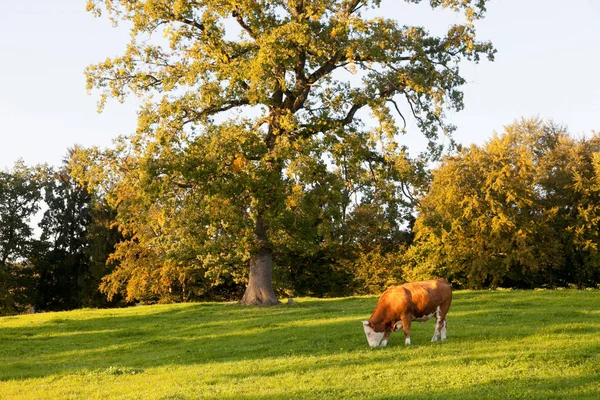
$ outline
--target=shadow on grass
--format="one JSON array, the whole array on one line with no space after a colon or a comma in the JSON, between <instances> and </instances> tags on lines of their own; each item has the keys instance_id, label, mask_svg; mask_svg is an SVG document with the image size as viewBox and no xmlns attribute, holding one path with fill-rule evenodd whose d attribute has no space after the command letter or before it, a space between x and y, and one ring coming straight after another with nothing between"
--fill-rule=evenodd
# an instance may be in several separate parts
<instances>
[{"instance_id":1,"label":"shadow on grass","mask_svg":"<svg viewBox=\"0 0 600 400\"><path fill-rule=\"evenodd\" d=\"M131 313L126 310L91 310L88 315L62 313L31 316L30 326L8 327L0 323L0 380L32 378L88 370L103 370L115 366L142 369L164 365L209 363L295 355L320 355L339 350L341 340L347 346L362 350L364 346L359 319L369 312L370 300L349 298L322 302L315 301L265 308L250 308L237 305L215 304L200 304L133 308Z\"/></svg>"},{"instance_id":2,"label":"shadow on grass","mask_svg":"<svg viewBox=\"0 0 600 400\"><path fill-rule=\"evenodd\" d=\"M284 305L268 308L248 308L237 305L215 304L194 304L142 307L125 310L104 310L31 316L29 326L10 327L0 323L0 380L17 380L62 374L81 373L119 374L131 371L142 373L145 369L169 365L190 365L297 357L315 357L342 354L346 357L323 358L319 363L299 364L298 369L331 368L335 366L372 364L374 356L380 363L396 363L401 356L403 361L432 367L441 361L435 354L438 344L429 344L433 331L433 323L415 324L411 337L414 345L409 349L404 349L402 333L392 334L389 347L369 352L360 322L369 316L377 301L375 297L326 300L305 300L292 305ZM598 321L590 322L584 311L599 308L598 301L582 304L577 295L558 304L554 298L545 294L528 293L514 301L510 293L482 292L458 292L449 315L448 337L455 349L477 342L486 351L478 356L455 354L445 355L458 366L478 362L490 362L500 359L517 346L517 341L547 330L549 335L593 335L600 327ZM255 372L261 376L283 374L289 366L270 366ZM577 350L583 358L600 349L584 347ZM556 318L568 314L571 325L563 325L565 320ZM418 357L420 349L430 353L430 358ZM242 378L233 371L225 375L231 378ZM574 312L574 306L578 303L580 313ZM290 396L302 398L302 392Z\"/></svg>"}]
</instances>

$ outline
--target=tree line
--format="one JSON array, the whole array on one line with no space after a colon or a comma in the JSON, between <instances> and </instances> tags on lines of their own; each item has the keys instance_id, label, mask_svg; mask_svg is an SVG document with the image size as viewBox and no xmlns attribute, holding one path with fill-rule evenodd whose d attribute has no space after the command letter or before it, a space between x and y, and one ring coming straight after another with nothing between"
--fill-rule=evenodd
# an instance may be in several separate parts
<instances>
[{"instance_id":1,"label":"tree line","mask_svg":"<svg viewBox=\"0 0 600 400\"><path fill-rule=\"evenodd\" d=\"M70 172L68 159L59 167L50 167L46 165L28 166L19 160L10 170L0 171L0 314L10 314L30 310L64 310L82 307L103 307L111 304L98 290L99 283L110 268L107 264L107 258L120 236L118 230L112 226L113 212L102 199L92 194L84 187L76 183Z\"/></svg>"},{"instance_id":2,"label":"tree line","mask_svg":"<svg viewBox=\"0 0 600 400\"><path fill-rule=\"evenodd\" d=\"M519 288L596 287L600 281L600 134L576 139L556 123L522 118L480 146L471 145L444 156L436 168L421 170L421 180L413 182L412 202L374 185L355 202L345 203L337 198L341 192L291 193L287 200L291 205L297 195L314 196L310 203L286 219L288 232L282 231L274 251L273 285L277 296L336 296L377 293L396 283L444 276L457 288L515 287ZM224 219L221 226L202 225L202 216L207 210L197 207L200 202L184 191L166 201L156 194L155 179L138 181L135 186L123 176L113 176L111 186L106 175L98 182L82 181L82 176L100 178L98 167L98 149L75 148L61 167L27 166L20 162L0 175L0 313L7 314L21 312L32 306L39 310L56 310L123 305L128 303L239 299L246 288L248 259L235 252L232 244L244 236L230 233ZM127 171L138 179L143 172L133 159L113 158L128 165ZM224 215L232 211L225 202L221 208L209 211ZM209 229L210 238L198 233Z\"/></svg>"}]
</instances>

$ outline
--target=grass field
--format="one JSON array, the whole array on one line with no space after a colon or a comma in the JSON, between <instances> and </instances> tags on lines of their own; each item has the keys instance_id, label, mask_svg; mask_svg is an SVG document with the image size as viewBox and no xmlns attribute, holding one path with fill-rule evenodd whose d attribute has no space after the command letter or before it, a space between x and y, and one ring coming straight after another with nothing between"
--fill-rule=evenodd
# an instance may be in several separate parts
<instances>
[{"instance_id":1,"label":"grass field","mask_svg":"<svg viewBox=\"0 0 600 400\"><path fill-rule=\"evenodd\" d=\"M114 310L87 310L0 318L0 399L11 399L368 399L600 399L600 291L455 291L453 305L448 316L448 341L430 343L435 323L413 324L410 347L405 347L403 333L392 334L388 347L372 349L368 347L360 321L369 317L378 297L331 299L299 299L297 303L269 308L247 308L236 305L209 303L146 306Z\"/></svg>"}]
</instances>

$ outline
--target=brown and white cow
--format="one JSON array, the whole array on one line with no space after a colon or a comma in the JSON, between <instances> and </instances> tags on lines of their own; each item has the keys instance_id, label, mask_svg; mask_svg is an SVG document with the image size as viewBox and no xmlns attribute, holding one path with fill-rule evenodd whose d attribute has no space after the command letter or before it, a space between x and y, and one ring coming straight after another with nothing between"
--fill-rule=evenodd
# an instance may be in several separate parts
<instances>
[{"instance_id":1,"label":"brown and white cow","mask_svg":"<svg viewBox=\"0 0 600 400\"><path fill-rule=\"evenodd\" d=\"M452 302L452 290L446 279L439 279L426 281L409 283L388 288L381 296L369 320L363 322L364 330L370 347L385 346L391 333L403 329L405 336L405 344L410 346L410 331L411 321L425 322L436 315L436 324L432 342L437 341L441 333L441 340L446 340L446 316Z\"/></svg>"}]
</instances>

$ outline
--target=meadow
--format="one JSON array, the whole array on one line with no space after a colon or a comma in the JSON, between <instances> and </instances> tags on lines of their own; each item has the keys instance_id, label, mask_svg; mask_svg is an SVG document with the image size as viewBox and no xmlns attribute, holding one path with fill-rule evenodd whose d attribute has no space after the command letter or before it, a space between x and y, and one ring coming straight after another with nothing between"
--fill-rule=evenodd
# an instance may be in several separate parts
<instances>
[{"instance_id":1,"label":"meadow","mask_svg":"<svg viewBox=\"0 0 600 400\"><path fill-rule=\"evenodd\" d=\"M553 291L457 291L448 318L448 341L431 343L434 321L413 324L410 347L405 347L403 333L393 333L387 348L368 348L360 320L368 318L378 300L375 296L332 299L298 299L296 303L267 308L251 308L221 303L197 303L143 306L124 309L86 310L28 315L0 318L0 399L366 399L600 399L600 291L557 290Z\"/></svg>"}]
</instances>

